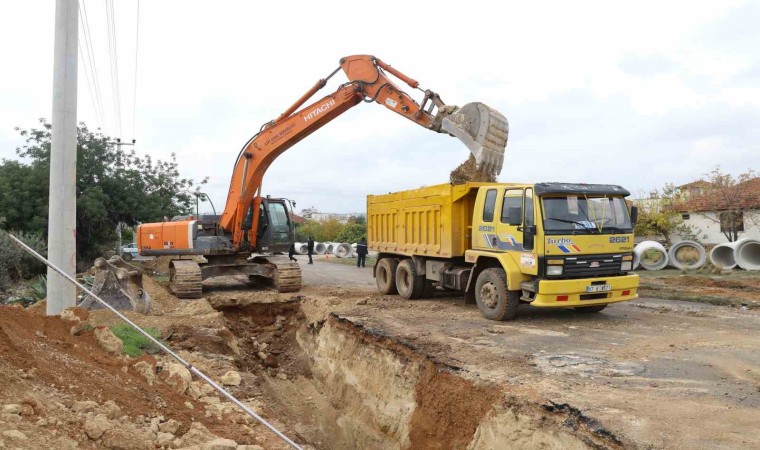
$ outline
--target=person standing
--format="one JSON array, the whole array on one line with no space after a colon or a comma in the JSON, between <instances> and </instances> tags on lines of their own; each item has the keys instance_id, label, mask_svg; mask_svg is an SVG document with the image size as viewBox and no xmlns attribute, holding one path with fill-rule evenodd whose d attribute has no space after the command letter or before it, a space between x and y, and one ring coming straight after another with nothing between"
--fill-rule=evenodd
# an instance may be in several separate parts
<instances>
[{"instance_id":1,"label":"person standing","mask_svg":"<svg viewBox=\"0 0 760 450\"><path fill-rule=\"evenodd\" d=\"M295 243L291 243L289 249L288 254L290 261L297 262L297 260L294 256L295 252L296 254L295 247Z\"/></svg>"},{"instance_id":2,"label":"person standing","mask_svg":"<svg viewBox=\"0 0 760 450\"><path fill-rule=\"evenodd\" d=\"M307 253L309 260L308 264L313 264L312 255L313 255L314 247L315 244L313 239L310 235L307 242Z\"/></svg>"},{"instance_id":3,"label":"person standing","mask_svg":"<svg viewBox=\"0 0 760 450\"><path fill-rule=\"evenodd\" d=\"M361 268L365 267L365 260L368 253L368 246L365 238L363 236L357 246L356 250L357 252L357 267L361 267Z\"/></svg>"}]
</instances>

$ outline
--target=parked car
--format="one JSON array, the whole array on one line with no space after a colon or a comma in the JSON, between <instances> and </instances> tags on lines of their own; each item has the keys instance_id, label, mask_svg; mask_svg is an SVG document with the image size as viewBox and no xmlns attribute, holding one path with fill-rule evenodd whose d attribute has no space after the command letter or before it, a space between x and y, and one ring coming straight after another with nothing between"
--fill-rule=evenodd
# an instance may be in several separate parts
<instances>
[{"instance_id":1,"label":"parked car","mask_svg":"<svg viewBox=\"0 0 760 450\"><path fill-rule=\"evenodd\" d=\"M138 256L139 255L138 248L136 243L132 243L121 247L121 255L124 260L129 261Z\"/></svg>"}]
</instances>

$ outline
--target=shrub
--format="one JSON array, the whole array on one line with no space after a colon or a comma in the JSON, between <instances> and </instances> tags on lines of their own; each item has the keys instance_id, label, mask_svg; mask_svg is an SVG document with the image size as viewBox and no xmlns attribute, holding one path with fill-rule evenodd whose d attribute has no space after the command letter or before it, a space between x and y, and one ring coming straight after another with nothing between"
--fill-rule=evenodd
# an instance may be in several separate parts
<instances>
[{"instance_id":1,"label":"shrub","mask_svg":"<svg viewBox=\"0 0 760 450\"><path fill-rule=\"evenodd\" d=\"M20 247L8 237L8 233L4 230L0 230L0 291L4 291L8 289L12 282L32 277L32 276L45 273L45 265L40 262ZM36 233L20 232L12 232L15 236L41 254L45 257L47 249L46 244L42 236Z\"/></svg>"}]
</instances>

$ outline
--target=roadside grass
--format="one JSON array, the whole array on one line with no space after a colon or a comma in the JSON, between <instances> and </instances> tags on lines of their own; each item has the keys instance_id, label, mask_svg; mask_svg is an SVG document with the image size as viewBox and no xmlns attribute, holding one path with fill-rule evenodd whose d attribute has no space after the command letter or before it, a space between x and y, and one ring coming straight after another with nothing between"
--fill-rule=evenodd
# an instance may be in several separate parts
<instances>
[{"instance_id":1,"label":"roadside grass","mask_svg":"<svg viewBox=\"0 0 760 450\"><path fill-rule=\"evenodd\" d=\"M667 269L658 271L637 271L640 277L640 295L672 300L677 300L711 304L715 305L737 307L744 306L750 309L760 308L760 296L753 300L756 293L760 292L760 272L735 270L724 273L713 273L710 269L690 270Z\"/></svg>"},{"instance_id":2,"label":"roadside grass","mask_svg":"<svg viewBox=\"0 0 760 450\"><path fill-rule=\"evenodd\" d=\"M683 270L672 268L651 271L649 270L636 270L636 273L642 278L664 278L675 277L685 275L715 279L755 279L760 281L760 271L756 271L734 270L723 273L713 273L708 270L703 269L693 270Z\"/></svg>"},{"instance_id":3,"label":"roadside grass","mask_svg":"<svg viewBox=\"0 0 760 450\"><path fill-rule=\"evenodd\" d=\"M111 327L111 332L123 341L123 352L131 357L137 357L146 352L151 353L157 353L161 349L140 333L127 324L119 324ZM145 331L153 337L159 339L160 335L157 330L150 328L145 328Z\"/></svg>"}]
</instances>

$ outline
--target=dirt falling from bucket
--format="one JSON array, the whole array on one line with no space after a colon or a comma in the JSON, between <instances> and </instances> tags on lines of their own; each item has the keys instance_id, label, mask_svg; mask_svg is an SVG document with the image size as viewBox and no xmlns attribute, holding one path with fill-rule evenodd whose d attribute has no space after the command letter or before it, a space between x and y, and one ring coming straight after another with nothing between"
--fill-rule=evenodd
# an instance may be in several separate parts
<instances>
[{"instance_id":1,"label":"dirt falling from bucket","mask_svg":"<svg viewBox=\"0 0 760 450\"><path fill-rule=\"evenodd\" d=\"M470 155L468 159L453 170L450 174L450 182L453 184L463 184L469 182L496 182L496 176L495 172L478 169L476 163L474 155Z\"/></svg>"}]
</instances>

